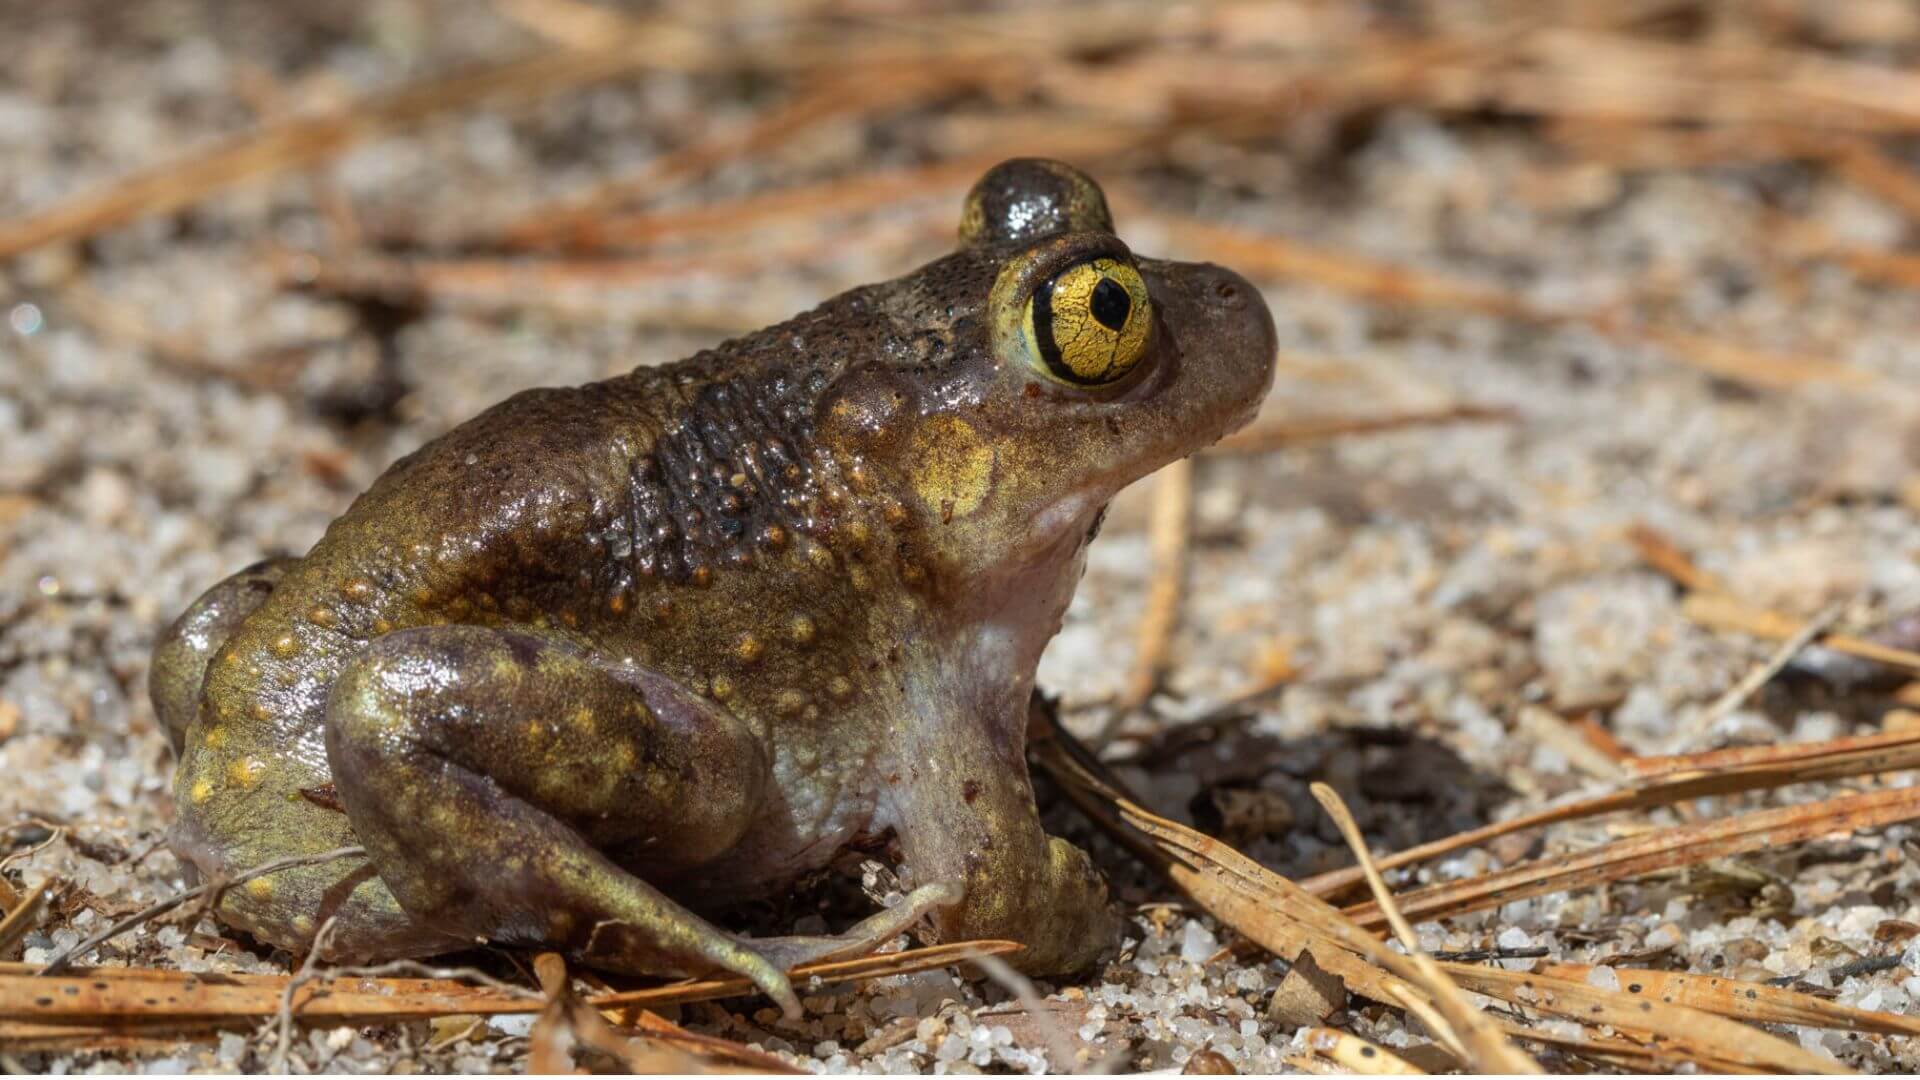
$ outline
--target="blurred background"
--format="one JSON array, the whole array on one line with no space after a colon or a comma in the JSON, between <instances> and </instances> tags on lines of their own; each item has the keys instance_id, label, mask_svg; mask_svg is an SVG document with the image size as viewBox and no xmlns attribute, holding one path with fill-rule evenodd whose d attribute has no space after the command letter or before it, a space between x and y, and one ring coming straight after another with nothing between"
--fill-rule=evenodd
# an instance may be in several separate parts
<instances>
[{"instance_id":1,"label":"blurred background","mask_svg":"<svg viewBox=\"0 0 1920 1080\"><path fill-rule=\"evenodd\" d=\"M178 883L171 856L147 853L169 817L169 763L144 690L153 634L207 585L270 552L300 552L393 459L511 392L667 362L949 251L964 190L992 162L1028 153L1070 159L1105 183L1122 235L1137 252L1228 264L1263 287L1280 327L1279 380L1254 428L1122 497L1041 678L1065 696L1066 716L1160 812L1213 829L1289 876L1344 866L1348 854L1305 791L1318 778L1345 792L1379 849L1400 849L1608 779L1628 756L1868 733L1920 723L1900 668L1815 648L1765 693L1714 703L1808 619L1853 640L1881 634L1920 599L1920 5L1906 0L1322 0L925 4L894 0L624 4L575 0L65 0L0 2L0 766L7 851L67 837L12 867L69 882L61 917L25 945L46 949ZM1756 918L1762 885L1717 892L1685 882L1551 898L1433 929L1440 949L1523 941L1568 956L1652 953L1675 966L1768 978L1888 948L1882 924L1919 918L1903 825L1860 841L1752 856L1758 880L1799 897L1795 918ZM1258 1065L1283 1037L1219 1006L1155 1028L1149 986L1112 1009L1141 1065L1178 1064L1206 1044ZM211 922L129 941L132 960L180 966L232 955ZM1140 927L1140 956L1209 954L1216 926L1170 908ZM1834 993L1899 1012L1920 972L1889 966ZM1231 997L1276 978L1256 957L1191 975ZM1915 1065L1898 1047L1856 1040L1826 1047L1869 1069ZM1107 848L1104 865L1136 904L1168 895ZM1541 851L1478 849L1431 873L1485 871ZM1611 827L1579 822L1546 842L1604 839ZM828 1058L872 1034L849 1018ZM823 1039L784 1032L802 1055Z\"/></svg>"}]
</instances>

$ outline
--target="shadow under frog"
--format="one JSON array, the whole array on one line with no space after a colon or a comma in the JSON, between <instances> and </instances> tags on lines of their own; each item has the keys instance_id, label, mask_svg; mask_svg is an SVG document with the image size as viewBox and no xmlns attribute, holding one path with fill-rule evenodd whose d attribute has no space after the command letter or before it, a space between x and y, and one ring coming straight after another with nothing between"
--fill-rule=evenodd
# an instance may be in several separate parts
<instances>
[{"instance_id":1,"label":"shadow under frog","mask_svg":"<svg viewBox=\"0 0 1920 1080\"><path fill-rule=\"evenodd\" d=\"M598 967L661 975L739 972L794 1013L788 966L870 950L925 917L942 938L1003 937L1026 944L1017 964L1038 975L1085 968L1116 942L1120 921L1085 853L1041 829L1024 758L1026 711L1039 653L1058 628L1103 505L1124 485L1246 423L1269 388L1276 340L1265 304L1241 277L1215 266L1138 258L1115 236L1102 193L1088 177L1059 163L1023 158L993 168L967 197L957 251L895 281L854 289L788 321L672 364L581 387L522 392L394 464L303 557L260 563L211 588L165 635L154 656L153 701L179 752L173 848L205 872L228 872L358 844L366 856L279 870L226 893L219 918L282 947L348 960L418 956L489 942L557 949ZM696 913L777 891L843 852L887 839L918 886L903 902L834 937L743 938Z\"/></svg>"}]
</instances>

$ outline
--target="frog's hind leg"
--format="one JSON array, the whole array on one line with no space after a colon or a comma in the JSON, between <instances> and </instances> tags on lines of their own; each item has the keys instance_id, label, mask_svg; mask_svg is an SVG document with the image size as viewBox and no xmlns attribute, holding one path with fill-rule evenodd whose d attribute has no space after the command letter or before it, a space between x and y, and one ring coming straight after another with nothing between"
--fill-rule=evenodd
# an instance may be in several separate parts
<instances>
[{"instance_id":1,"label":"frog's hind leg","mask_svg":"<svg viewBox=\"0 0 1920 1080\"><path fill-rule=\"evenodd\" d=\"M282 577L298 560L291 558L275 558L256 563L214 585L193 602L181 616L163 632L156 646L149 679L149 692L158 717L178 758L183 749L187 731L197 714L207 664L243 621L265 601Z\"/></svg>"},{"instance_id":2,"label":"frog's hind leg","mask_svg":"<svg viewBox=\"0 0 1920 1080\"><path fill-rule=\"evenodd\" d=\"M733 846L753 819L770 775L759 741L733 716L649 670L607 663L563 637L527 630L448 626L397 631L368 646L337 679L328 707L325 744L340 800L387 887L414 919L466 938L562 949L600 966L663 976L728 971L744 974L793 1014L799 1009L781 965L746 941L715 928L603 854L617 850L628 865L681 869L698 866Z\"/></svg>"}]
</instances>

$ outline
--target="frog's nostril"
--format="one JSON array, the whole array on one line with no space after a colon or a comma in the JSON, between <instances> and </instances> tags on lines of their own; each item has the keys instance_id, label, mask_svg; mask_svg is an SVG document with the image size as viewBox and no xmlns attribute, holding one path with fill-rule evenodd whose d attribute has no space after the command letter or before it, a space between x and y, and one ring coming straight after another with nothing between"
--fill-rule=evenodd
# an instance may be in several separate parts
<instances>
[{"instance_id":1,"label":"frog's nostril","mask_svg":"<svg viewBox=\"0 0 1920 1080\"><path fill-rule=\"evenodd\" d=\"M1210 291L1212 301L1227 310L1242 310L1247 302L1244 288L1239 280L1231 274L1213 275Z\"/></svg>"}]
</instances>

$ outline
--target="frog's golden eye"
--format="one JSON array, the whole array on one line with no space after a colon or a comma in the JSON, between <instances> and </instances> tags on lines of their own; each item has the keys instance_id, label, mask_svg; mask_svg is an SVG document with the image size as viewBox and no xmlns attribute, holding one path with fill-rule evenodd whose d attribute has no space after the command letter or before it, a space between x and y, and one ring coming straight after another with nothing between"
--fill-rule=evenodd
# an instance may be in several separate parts
<instances>
[{"instance_id":1,"label":"frog's golden eye","mask_svg":"<svg viewBox=\"0 0 1920 1080\"><path fill-rule=\"evenodd\" d=\"M1131 264L1111 257L1097 257L1068 266L1035 289L1026 306L1022 328L1032 352L1047 375L1059 381L1078 386L1099 386L1116 382L1128 374L1146 353L1152 320L1151 303L1143 278Z\"/></svg>"}]
</instances>

